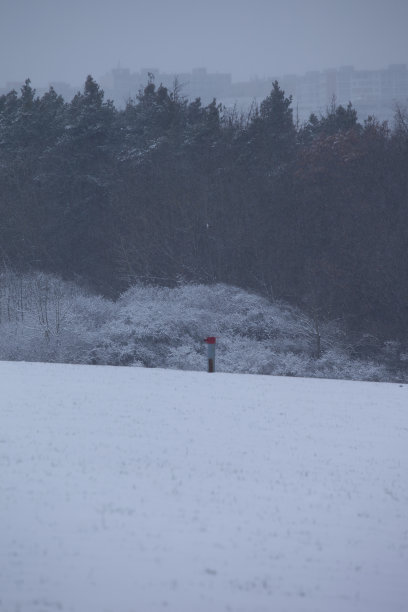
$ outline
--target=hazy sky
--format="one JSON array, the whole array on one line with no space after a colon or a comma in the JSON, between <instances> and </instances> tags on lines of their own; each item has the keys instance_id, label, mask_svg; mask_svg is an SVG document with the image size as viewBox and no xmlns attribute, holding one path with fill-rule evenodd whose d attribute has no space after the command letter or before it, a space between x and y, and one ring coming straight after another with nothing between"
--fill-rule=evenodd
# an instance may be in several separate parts
<instances>
[{"instance_id":1,"label":"hazy sky","mask_svg":"<svg viewBox=\"0 0 408 612\"><path fill-rule=\"evenodd\" d=\"M268 77L353 64L358 68L382 68L391 63L408 63L408 0L204 0L199 2L195 0L0 0L0 86L30 77L35 86L47 85L51 80L63 80L75 85L81 85L88 73L97 79L119 63L135 72L144 67L171 72L189 71L194 67L206 66L209 71L231 72L234 80L246 80L255 76Z\"/></svg>"}]
</instances>

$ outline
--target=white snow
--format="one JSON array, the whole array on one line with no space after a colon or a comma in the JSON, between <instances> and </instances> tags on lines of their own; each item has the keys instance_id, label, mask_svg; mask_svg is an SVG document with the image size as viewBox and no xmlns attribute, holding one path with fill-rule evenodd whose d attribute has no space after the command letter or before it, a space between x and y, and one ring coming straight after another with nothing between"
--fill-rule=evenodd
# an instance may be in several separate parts
<instances>
[{"instance_id":1,"label":"white snow","mask_svg":"<svg viewBox=\"0 0 408 612\"><path fill-rule=\"evenodd\" d=\"M408 608L408 387L396 384L369 383L143 369L2 362L0 372L0 612L223 612L405 612Z\"/></svg>"}]
</instances>

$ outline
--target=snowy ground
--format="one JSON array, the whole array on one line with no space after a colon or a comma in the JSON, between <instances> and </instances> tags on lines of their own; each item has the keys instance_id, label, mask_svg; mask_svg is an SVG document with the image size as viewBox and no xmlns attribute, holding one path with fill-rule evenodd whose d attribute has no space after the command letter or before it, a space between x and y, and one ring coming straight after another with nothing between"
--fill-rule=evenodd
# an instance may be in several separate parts
<instances>
[{"instance_id":1,"label":"snowy ground","mask_svg":"<svg viewBox=\"0 0 408 612\"><path fill-rule=\"evenodd\" d=\"M200 373L124 368L15 363L0 363L0 612L221 612L392 612L408 610L408 389L406 385Z\"/></svg>"}]
</instances>

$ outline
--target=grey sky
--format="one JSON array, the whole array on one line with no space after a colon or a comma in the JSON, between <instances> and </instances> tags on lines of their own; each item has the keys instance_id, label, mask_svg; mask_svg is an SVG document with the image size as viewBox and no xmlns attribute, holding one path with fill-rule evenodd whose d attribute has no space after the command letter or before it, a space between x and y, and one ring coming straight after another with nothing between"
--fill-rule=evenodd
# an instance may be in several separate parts
<instances>
[{"instance_id":1,"label":"grey sky","mask_svg":"<svg viewBox=\"0 0 408 612\"><path fill-rule=\"evenodd\" d=\"M135 72L144 67L155 67L168 72L190 71L192 67L204 66L210 71L231 72L234 80L246 80L255 76L265 77L290 73L302 74L307 71L352 64L359 68L382 68L391 63L408 63L408 0L244 0L121 0L0 0L0 87L8 81L21 80L30 77L35 86L45 85L52 80L64 80L76 85L82 84L87 74L91 74L97 79L119 63Z\"/></svg>"}]
</instances>

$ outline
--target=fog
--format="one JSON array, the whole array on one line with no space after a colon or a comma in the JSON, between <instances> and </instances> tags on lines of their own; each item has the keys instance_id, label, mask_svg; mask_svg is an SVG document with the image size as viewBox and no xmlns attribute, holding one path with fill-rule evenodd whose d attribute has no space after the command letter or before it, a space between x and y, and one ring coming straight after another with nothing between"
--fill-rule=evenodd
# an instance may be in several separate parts
<instances>
[{"instance_id":1,"label":"fog","mask_svg":"<svg viewBox=\"0 0 408 612\"><path fill-rule=\"evenodd\" d=\"M169 72L190 71L193 67L202 66L213 72L230 72L234 81L290 73L301 74L309 70L318 70L350 64L367 69L381 68L393 63L408 63L408 49L406 27L408 20L408 2L402 0L210 0L204 2L191 0L0 0L0 86L30 77L34 85L45 85L51 81L66 81L74 85L81 84L90 72L96 79L118 65L135 70L147 67Z\"/></svg>"}]
</instances>

